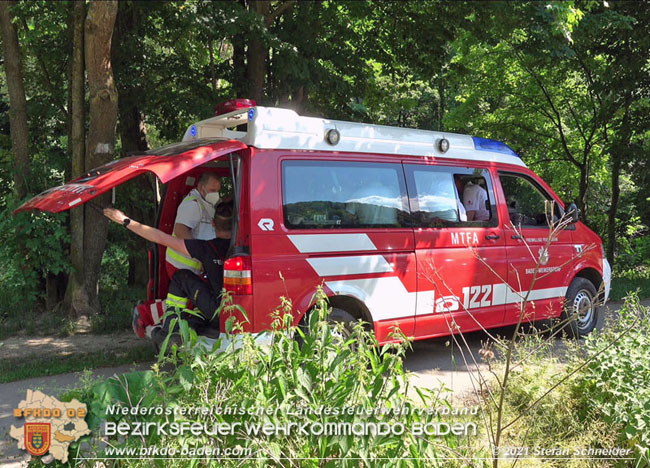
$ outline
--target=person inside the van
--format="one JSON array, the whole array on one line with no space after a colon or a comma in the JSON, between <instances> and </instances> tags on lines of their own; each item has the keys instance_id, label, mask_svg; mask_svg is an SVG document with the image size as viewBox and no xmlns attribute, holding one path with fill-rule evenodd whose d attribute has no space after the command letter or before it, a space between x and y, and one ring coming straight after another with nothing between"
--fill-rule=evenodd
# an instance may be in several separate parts
<instances>
[{"instance_id":1,"label":"person inside the van","mask_svg":"<svg viewBox=\"0 0 650 468\"><path fill-rule=\"evenodd\" d=\"M487 191L475 181L470 180L465 186L463 192L463 203L465 206L468 221L488 221L490 218L490 214L487 208L486 204L488 200Z\"/></svg>"},{"instance_id":2,"label":"person inside the van","mask_svg":"<svg viewBox=\"0 0 650 468\"><path fill-rule=\"evenodd\" d=\"M215 233L212 222L215 212L215 207L220 200L220 192L222 185L221 178L214 172L205 172L199 177L196 188L192 189L179 205L174 223L173 235L181 239L192 239L207 240L215 238ZM166 269L169 279L178 269L186 269L196 274L201 271L201 263L197 259L188 257L177 251L168 247L166 254Z\"/></svg>"},{"instance_id":3,"label":"person inside the van","mask_svg":"<svg viewBox=\"0 0 650 468\"><path fill-rule=\"evenodd\" d=\"M223 285L223 263L230 244L233 210L233 202L224 202L217 206L212 222L216 237L210 240L184 239L170 235L150 226L139 223L129 218L122 212L114 208L105 208L103 212L106 217L147 240L173 249L190 258L196 258L200 260L206 280L186 269L180 269L173 274L169 288L168 299L171 298L177 303L173 306L181 310L185 309L189 297L200 312L201 318L185 312L180 314L198 333L210 337L219 337L219 319L215 314L220 304ZM168 317L162 327L156 327L152 332L152 339L159 345L167 335L172 317Z\"/></svg>"}]
</instances>

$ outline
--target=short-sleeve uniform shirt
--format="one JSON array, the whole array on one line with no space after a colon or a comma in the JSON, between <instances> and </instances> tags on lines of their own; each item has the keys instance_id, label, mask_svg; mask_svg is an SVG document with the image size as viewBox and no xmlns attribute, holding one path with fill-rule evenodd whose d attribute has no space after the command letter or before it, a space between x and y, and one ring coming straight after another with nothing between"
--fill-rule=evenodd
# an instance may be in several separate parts
<instances>
[{"instance_id":1,"label":"short-sleeve uniform shirt","mask_svg":"<svg viewBox=\"0 0 650 468\"><path fill-rule=\"evenodd\" d=\"M215 232L212 224L215 208L203 199L197 189L193 189L181 203L178 208L175 224L179 223L184 225L191 229L193 239L209 240L215 238Z\"/></svg>"},{"instance_id":2,"label":"short-sleeve uniform shirt","mask_svg":"<svg viewBox=\"0 0 650 468\"><path fill-rule=\"evenodd\" d=\"M216 238L209 240L205 240L189 239L185 240L185 246L192 257L200 260L211 287L216 297L220 295L223 287L223 266L225 257L230 245L230 239L225 239Z\"/></svg>"},{"instance_id":3,"label":"short-sleeve uniform shirt","mask_svg":"<svg viewBox=\"0 0 650 468\"><path fill-rule=\"evenodd\" d=\"M478 184L468 183L463 192L463 203L467 211L475 211L476 213L474 219L478 221L485 221L489 220L490 215L488 210L486 208L486 203L488 199L486 190L479 185Z\"/></svg>"}]
</instances>

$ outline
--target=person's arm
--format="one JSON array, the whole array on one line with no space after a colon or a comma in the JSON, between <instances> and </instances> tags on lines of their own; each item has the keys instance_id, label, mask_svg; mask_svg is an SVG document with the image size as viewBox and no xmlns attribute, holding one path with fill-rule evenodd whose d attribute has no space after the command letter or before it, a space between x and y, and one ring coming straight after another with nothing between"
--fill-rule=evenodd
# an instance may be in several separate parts
<instances>
[{"instance_id":1,"label":"person's arm","mask_svg":"<svg viewBox=\"0 0 650 468\"><path fill-rule=\"evenodd\" d=\"M178 206L176 217L174 223L173 234L177 237L183 239L193 239L194 237L192 231L195 228L199 225L201 218L201 209L197 200L185 200Z\"/></svg>"},{"instance_id":2,"label":"person's arm","mask_svg":"<svg viewBox=\"0 0 650 468\"><path fill-rule=\"evenodd\" d=\"M175 223L173 232L176 237L182 239L192 239L193 237L191 229L187 226L181 223Z\"/></svg>"},{"instance_id":3,"label":"person's arm","mask_svg":"<svg viewBox=\"0 0 650 468\"><path fill-rule=\"evenodd\" d=\"M143 238L152 242L166 246L187 256L191 256L186 247L184 239L172 236L150 226L142 224L132 219L131 219L126 228ZM102 213L108 218L118 224L123 224L124 220L128 218L125 214L118 210L113 208L105 208Z\"/></svg>"}]
</instances>

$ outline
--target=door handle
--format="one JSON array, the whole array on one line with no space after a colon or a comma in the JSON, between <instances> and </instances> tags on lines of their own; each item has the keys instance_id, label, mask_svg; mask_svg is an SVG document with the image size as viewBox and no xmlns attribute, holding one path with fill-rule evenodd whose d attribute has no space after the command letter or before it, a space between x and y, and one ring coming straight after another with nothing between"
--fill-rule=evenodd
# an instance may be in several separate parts
<instances>
[{"instance_id":1,"label":"door handle","mask_svg":"<svg viewBox=\"0 0 650 468\"><path fill-rule=\"evenodd\" d=\"M511 238L517 240L523 240L523 236L519 235L512 235Z\"/></svg>"},{"instance_id":2,"label":"door handle","mask_svg":"<svg viewBox=\"0 0 650 468\"><path fill-rule=\"evenodd\" d=\"M489 234L484 237L488 240L495 240L500 238L500 236L496 234Z\"/></svg>"}]
</instances>

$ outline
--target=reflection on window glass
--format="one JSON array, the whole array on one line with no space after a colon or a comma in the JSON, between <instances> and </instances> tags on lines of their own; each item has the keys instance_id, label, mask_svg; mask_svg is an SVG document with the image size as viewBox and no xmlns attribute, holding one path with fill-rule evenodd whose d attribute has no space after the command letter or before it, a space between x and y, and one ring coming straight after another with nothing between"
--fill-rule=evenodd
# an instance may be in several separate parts
<instances>
[{"instance_id":1,"label":"reflection on window glass","mask_svg":"<svg viewBox=\"0 0 650 468\"><path fill-rule=\"evenodd\" d=\"M451 221L456 222L460 221L459 207L459 203L454 184L452 174L427 171L419 171L417 170L413 172L415 181L419 211L425 213L427 217L431 220Z\"/></svg>"},{"instance_id":2,"label":"reflection on window glass","mask_svg":"<svg viewBox=\"0 0 650 468\"><path fill-rule=\"evenodd\" d=\"M285 223L287 227L304 229L317 228L392 227L400 227L408 224L408 209L405 205L405 186L401 165L345 162L307 161L284 161L283 166L283 202Z\"/></svg>"},{"instance_id":3,"label":"reflection on window glass","mask_svg":"<svg viewBox=\"0 0 650 468\"><path fill-rule=\"evenodd\" d=\"M547 198L529 181L526 178L507 174L500 174L500 180L504 193L511 223L516 226L547 226L546 202Z\"/></svg>"},{"instance_id":4,"label":"reflection on window glass","mask_svg":"<svg viewBox=\"0 0 650 468\"><path fill-rule=\"evenodd\" d=\"M411 175L410 183L414 184L412 199L412 210L415 225L421 227L472 226L491 226L496 225L497 219L491 215L495 210L491 197L492 189L488 182L489 175L486 170L430 166L407 165L407 170Z\"/></svg>"}]
</instances>

